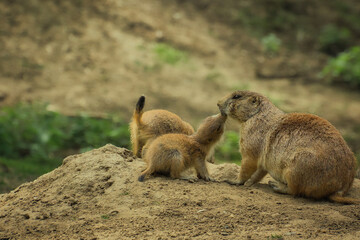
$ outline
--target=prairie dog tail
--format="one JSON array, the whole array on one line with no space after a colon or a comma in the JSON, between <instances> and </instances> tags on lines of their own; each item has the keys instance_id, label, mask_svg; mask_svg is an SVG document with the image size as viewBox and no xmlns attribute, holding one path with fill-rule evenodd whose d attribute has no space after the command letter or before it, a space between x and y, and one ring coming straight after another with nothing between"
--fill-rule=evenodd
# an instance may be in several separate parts
<instances>
[{"instance_id":1,"label":"prairie dog tail","mask_svg":"<svg viewBox=\"0 0 360 240\"><path fill-rule=\"evenodd\" d=\"M146 177L150 176L153 172L152 168L150 166L145 170L144 170L138 178L139 183L140 182L143 182L144 181Z\"/></svg>"},{"instance_id":2,"label":"prairie dog tail","mask_svg":"<svg viewBox=\"0 0 360 240\"><path fill-rule=\"evenodd\" d=\"M360 200L348 197L344 197L339 195L340 194L334 193L336 194L331 195L328 197L330 201L338 203L347 204L360 204Z\"/></svg>"},{"instance_id":3,"label":"prairie dog tail","mask_svg":"<svg viewBox=\"0 0 360 240\"><path fill-rule=\"evenodd\" d=\"M139 183L140 182L143 182L145 179L146 174L141 174L138 178Z\"/></svg>"},{"instance_id":4,"label":"prairie dog tail","mask_svg":"<svg viewBox=\"0 0 360 240\"><path fill-rule=\"evenodd\" d=\"M133 117L135 121L138 126L140 125L140 120L143 113L143 109L145 104L145 97L143 94L138 100L138 102L137 102Z\"/></svg>"}]
</instances>

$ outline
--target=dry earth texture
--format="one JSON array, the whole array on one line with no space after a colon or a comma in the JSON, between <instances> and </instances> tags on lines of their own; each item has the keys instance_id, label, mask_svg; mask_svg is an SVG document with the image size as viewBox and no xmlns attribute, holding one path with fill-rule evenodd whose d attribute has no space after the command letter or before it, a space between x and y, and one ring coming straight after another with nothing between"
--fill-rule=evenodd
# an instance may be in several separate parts
<instances>
[{"instance_id":1,"label":"dry earth texture","mask_svg":"<svg viewBox=\"0 0 360 240\"><path fill-rule=\"evenodd\" d=\"M360 94L341 90L320 84L303 85L303 82L316 81L316 76L327 60L319 53L295 51L282 53L279 57L267 59L262 52L260 41L252 36L239 25L229 25L214 15L230 8L232 3L239 7L252 1L229 1L225 3L219 0L185 1L151 0L147 1L134 0L74 1L47 1L33 0L31 1L0 1L0 15L5 17L5 21L0 21L0 105L7 105L22 101L44 101L50 103L49 108L67 114L77 114L82 111L97 115L103 115L109 112L122 114L123 118L129 118L138 97L143 93L147 96L149 108L164 108L174 112L195 125L202 119L217 112L216 103L219 98L236 89L250 90L260 92L268 96L285 111L295 111L315 113L331 121L346 134L352 134L354 124L359 124L360 114ZM180 51L185 56L175 64L169 64L158 58L156 50L157 43L164 43ZM257 75L266 76L266 80L260 79ZM323 7L312 6L319 10Z\"/></svg>"},{"instance_id":2,"label":"dry earth texture","mask_svg":"<svg viewBox=\"0 0 360 240\"><path fill-rule=\"evenodd\" d=\"M317 201L274 193L266 183L270 177L250 188L229 185L221 181L236 178L239 167L234 164L209 165L211 175L220 182L207 182L200 180L193 183L182 180L174 180L161 176L156 176L144 182L138 182L137 177L146 164L140 159L134 158L129 150L111 145L106 146L83 154L66 157L61 166L51 172L40 177L36 180L22 185L13 191L0 196L0 239L350 239L360 239L360 214L358 206L337 204L326 201ZM360 199L360 180L356 179L348 196Z\"/></svg>"}]
</instances>

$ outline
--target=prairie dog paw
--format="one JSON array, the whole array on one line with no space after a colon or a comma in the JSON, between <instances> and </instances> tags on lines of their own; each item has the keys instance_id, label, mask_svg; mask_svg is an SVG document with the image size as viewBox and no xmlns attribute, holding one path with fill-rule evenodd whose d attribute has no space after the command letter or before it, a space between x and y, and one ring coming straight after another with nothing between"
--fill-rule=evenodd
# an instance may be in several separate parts
<instances>
[{"instance_id":1,"label":"prairie dog paw","mask_svg":"<svg viewBox=\"0 0 360 240\"><path fill-rule=\"evenodd\" d=\"M219 182L217 180L211 177L209 177L209 181L214 182Z\"/></svg>"},{"instance_id":2,"label":"prairie dog paw","mask_svg":"<svg viewBox=\"0 0 360 240\"><path fill-rule=\"evenodd\" d=\"M253 181L249 180L247 180L244 184L245 187L249 187L253 185L254 184Z\"/></svg>"},{"instance_id":3,"label":"prairie dog paw","mask_svg":"<svg viewBox=\"0 0 360 240\"><path fill-rule=\"evenodd\" d=\"M225 180L223 181L231 185L236 185L237 186L245 184L244 183L239 181Z\"/></svg>"},{"instance_id":4,"label":"prairie dog paw","mask_svg":"<svg viewBox=\"0 0 360 240\"><path fill-rule=\"evenodd\" d=\"M278 182L273 181L269 181L268 183L270 187L274 189L278 188L277 183Z\"/></svg>"},{"instance_id":5,"label":"prairie dog paw","mask_svg":"<svg viewBox=\"0 0 360 240\"><path fill-rule=\"evenodd\" d=\"M194 183L198 181L198 179L196 178L189 178L185 180L189 181L187 182Z\"/></svg>"},{"instance_id":6,"label":"prairie dog paw","mask_svg":"<svg viewBox=\"0 0 360 240\"><path fill-rule=\"evenodd\" d=\"M213 181L213 179L211 177L207 176L203 178L203 180L208 181Z\"/></svg>"}]
</instances>

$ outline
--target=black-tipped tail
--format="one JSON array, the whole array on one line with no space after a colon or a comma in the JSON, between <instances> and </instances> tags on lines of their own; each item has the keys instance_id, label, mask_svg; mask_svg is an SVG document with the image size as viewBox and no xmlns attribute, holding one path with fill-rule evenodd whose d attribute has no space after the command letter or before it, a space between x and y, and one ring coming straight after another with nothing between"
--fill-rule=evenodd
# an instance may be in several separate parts
<instances>
[{"instance_id":1,"label":"black-tipped tail","mask_svg":"<svg viewBox=\"0 0 360 240\"><path fill-rule=\"evenodd\" d=\"M138 113L142 111L144 107L145 103L145 97L143 94L139 99L136 105L136 110Z\"/></svg>"},{"instance_id":2,"label":"black-tipped tail","mask_svg":"<svg viewBox=\"0 0 360 240\"><path fill-rule=\"evenodd\" d=\"M145 178L145 174L143 174L139 176L138 181L140 182L144 182Z\"/></svg>"}]
</instances>

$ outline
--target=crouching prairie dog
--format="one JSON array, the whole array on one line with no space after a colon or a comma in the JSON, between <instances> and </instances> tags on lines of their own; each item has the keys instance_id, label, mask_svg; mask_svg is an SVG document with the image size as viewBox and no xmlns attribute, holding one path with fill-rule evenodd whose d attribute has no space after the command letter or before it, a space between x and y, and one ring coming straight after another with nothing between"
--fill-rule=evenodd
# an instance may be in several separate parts
<instances>
[{"instance_id":1,"label":"crouching prairie dog","mask_svg":"<svg viewBox=\"0 0 360 240\"><path fill-rule=\"evenodd\" d=\"M356 166L356 161L354 155L347 145L338 130L326 120L315 115L302 113L284 113L272 104L266 97L254 92L244 91L236 91L222 98L218 103L219 109L240 124L240 151L243 157L239 176L238 184L244 184L250 186L258 182L268 173L277 181L268 183L276 192L318 199L327 198L334 202L347 203L360 203L355 199L344 197L353 183Z\"/></svg>"},{"instance_id":2,"label":"crouching prairie dog","mask_svg":"<svg viewBox=\"0 0 360 240\"><path fill-rule=\"evenodd\" d=\"M145 96L141 96L138 100L136 107L134 111L132 119L129 125L130 129L132 149L133 153L138 157L142 157L142 152L145 145L149 143L158 136L169 133L180 133L190 135L194 133L193 127L188 123L184 121L177 115L168 111L159 109L155 110L146 111L146 112L143 111L145 103Z\"/></svg>"},{"instance_id":3,"label":"crouching prairie dog","mask_svg":"<svg viewBox=\"0 0 360 240\"><path fill-rule=\"evenodd\" d=\"M144 181L145 178L153 173L169 174L173 178L181 178L181 173L191 167L195 168L198 178L203 179L207 181L212 180L209 175L206 165L205 159L215 144L221 137L224 131L224 126L227 116L220 114L207 118L203 121L196 133L192 135L178 134L166 134L159 137L151 142L144 156L144 159L147 164L147 168L143 171L138 179L140 181Z\"/></svg>"}]
</instances>

